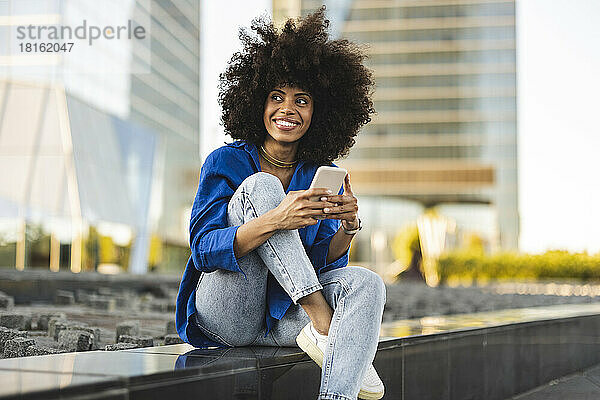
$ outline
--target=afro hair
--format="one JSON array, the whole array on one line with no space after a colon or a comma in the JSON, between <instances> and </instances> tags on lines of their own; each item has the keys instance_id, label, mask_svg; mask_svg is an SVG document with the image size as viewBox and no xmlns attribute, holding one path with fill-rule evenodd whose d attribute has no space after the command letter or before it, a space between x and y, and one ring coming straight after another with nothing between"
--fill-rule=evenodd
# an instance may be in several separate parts
<instances>
[{"instance_id":1,"label":"afro hair","mask_svg":"<svg viewBox=\"0 0 600 400\"><path fill-rule=\"evenodd\" d=\"M288 85L298 87L310 93L314 103L314 108L311 125L299 142L297 158L320 165L328 164L337 159L346 156L355 142L354 138L362 126L371 121L370 114L375 113L372 96L375 84L370 70L363 65L363 61L367 56L358 45L345 39L330 40L328 36L329 21L325 17L325 7L296 21L289 18L279 32L267 17L253 19L251 29L257 33L253 36L244 28L240 29L239 37L244 48L233 55L225 71L220 75L219 94L219 103L222 109L221 120L226 133L234 139L246 140L258 146L264 142L267 133L263 120L264 104L268 95L274 88Z\"/></svg>"}]
</instances>

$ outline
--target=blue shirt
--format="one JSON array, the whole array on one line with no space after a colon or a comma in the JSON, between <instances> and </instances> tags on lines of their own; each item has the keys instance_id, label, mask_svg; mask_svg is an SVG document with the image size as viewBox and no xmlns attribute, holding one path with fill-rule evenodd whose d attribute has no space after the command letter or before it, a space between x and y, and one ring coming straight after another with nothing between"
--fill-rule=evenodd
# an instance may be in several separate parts
<instances>
[{"instance_id":1,"label":"blue shirt","mask_svg":"<svg viewBox=\"0 0 600 400\"><path fill-rule=\"evenodd\" d=\"M192 208L190 224L190 241L191 255L187 263L179 288L176 305L176 329L182 340L196 347L224 346L211 340L202 333L194 322L195 306L195 290L201 274L221 269L243 273L238 264L233 249L233 243L238 226L228 226L227 215L227 206L235 191L245 178L261 170L256 145L243 141L236 141L213 151L206 159L201 169L198 189ZM324 219L313 225L298 229L305 251L318 274L328 270L348 266L348 251L330 263L326 262L330 240L340 227L340 221L336 219ZM276 320L280 320L292 303L291 299L269 272L267 288L267 310L265 314L267 334ZM319 166L309 162L299 161L286 192L308 189ZM210 296L209 292L202 295ZM343 194L343 187L339 193Z\"/></svg>"}]
</instances>

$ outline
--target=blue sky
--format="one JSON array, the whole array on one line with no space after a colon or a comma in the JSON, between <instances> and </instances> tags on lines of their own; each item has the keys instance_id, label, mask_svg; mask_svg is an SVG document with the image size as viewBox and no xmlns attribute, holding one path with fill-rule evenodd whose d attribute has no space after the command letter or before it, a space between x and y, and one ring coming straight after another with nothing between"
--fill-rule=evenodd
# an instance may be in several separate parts
<instances>
[{"instance_id":1,"label":"blue sky","mask_svg":"<svg viewBox=\"0 0 600 400\"><path fill-rule=\"evenodd\" d=\"M600 0L517 0L518 109L519 129L519 197L521 220L520 249L527 252L542 252L548 249L586 250L591 253L600 252L600 186L597 175L600 170L600 129L598 123L600 112L600 23ZM201 19L203 48L212 60L201 67L204 82L216 82L228 59L238 46L237 31L239 26L248 26L252 18L270 9L271 1L259 0L252 2L237 0L226 9L218 2L204 2ZM219 135L218 118L207 117L219 114L215 85L202 87L201 131L206 133L200 153L203 157L226 139Z\"/></svg>"}]
</instances>

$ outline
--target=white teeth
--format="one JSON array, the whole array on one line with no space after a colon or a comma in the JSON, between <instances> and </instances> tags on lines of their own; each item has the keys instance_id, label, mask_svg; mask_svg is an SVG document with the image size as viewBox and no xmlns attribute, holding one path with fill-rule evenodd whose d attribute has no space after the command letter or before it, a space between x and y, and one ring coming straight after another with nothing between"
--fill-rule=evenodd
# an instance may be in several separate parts
<instances>
[{"instance_id":1,"label":"white teeth","mask_svg":"<svg viewBox=\"0 0 600 400\"><path fill-rule=\"evenodd\" d=\"M296 124L289 122L281 120L277 120L276 122L279 126L280 125L288 127L296 126Z\"/></svg>"}]
</instances>

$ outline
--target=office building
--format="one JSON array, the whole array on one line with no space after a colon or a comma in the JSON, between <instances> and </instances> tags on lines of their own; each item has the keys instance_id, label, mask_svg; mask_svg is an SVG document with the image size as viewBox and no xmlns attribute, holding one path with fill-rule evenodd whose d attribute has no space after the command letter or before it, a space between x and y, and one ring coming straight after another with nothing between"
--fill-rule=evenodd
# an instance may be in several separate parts
<instances>
[{"instance_id":1,"label":"office building","mask_svg":"<svg viewBox=\"0 0 600 400\"><path fill-rule=\"evenodd\" d=\"M339 27L334 34L368 46L368 66L373 70L377 85L374 101L377 114L361 132L349 157L337 164L348 169L371 235L361 235L359 246L360 260L373 259L373 243L388 244L399 227L418 216L426 208L434 207L456 221L458 233L475 232L482 237L490 250L517 249L519 232L517 181L516 49L515 26L515 0L341 0L327 2L329 19L340 18L334 25ZM301 16L318 9L322 1L302 0L299 7ZM281 0L273 4L283 9L282 3L291 3Z\"/></svg>"},{"instance_id":2,"label":"office building","mask_svg":"<svg viewBox=\"0 0 600 400\"><path fill-rule=\"evenodd\" d=\"M42 226L49 236L48 262L52 270L68 268L76 272L97 267L97 260L90 260L86 243L91 227L129 250L129 254L121 259L120 268L139 273L146 272L151 240L184 248L187 244L188 211L195 192L199 167L199 2L183 0L71 1L65 0L24 2L10 0L0 2L0 40L3 44L0 57L0 160L3 170L11 173L2 175L0 194L4 244L14 244L14 255L2 258L3 263L12 256L17 268L28 268L32 265L29 226ZM140 27L141 38L108 39L87 43L75 40L73 54L59 53L52 55L18 53L19 40L15 33L17 26L30 24L47 27L56 26L74 30L78 27L107 27L109 34L116 34L118 26Z\"/></svg>"}]
</instances>

